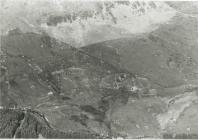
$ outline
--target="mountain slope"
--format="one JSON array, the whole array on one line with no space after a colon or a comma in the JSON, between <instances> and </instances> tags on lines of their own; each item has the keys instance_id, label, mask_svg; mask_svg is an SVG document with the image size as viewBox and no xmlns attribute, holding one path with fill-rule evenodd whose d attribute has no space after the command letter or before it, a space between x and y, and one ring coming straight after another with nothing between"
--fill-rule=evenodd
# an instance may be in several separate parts
<instances>
[{"instance_id":1,"label":"mountain slope","mask_svg":"<svg viewBox=\"0 0 198 140\"><path fill-rule=\"evenodd\" d=\"M43 113L57 130L61 130L65 132L71 132L88 131L106 136L111 136L111 114L119 108L127 104L129 98L142 98L148 94L149 86L140 84L145 81L140 79L132 73L128 72L121 68L118 68L110 63L106 62L83 51L72 47L65 43L59 42L45 34L42 35L33 33L22 33L17 30L13 30L7 35L2 37L2 57L4 56L5 61L2 61L1 69L3 72L1 76L1 88L3 89L1 92L1 104L2 108L29 108L33 110L38 110Z\"/></svg>"},{"instance_id":2,"label":"mountain slope","mask_svg":"<svg viewBox=\"0 0 198 140\"><path fill-rule=\"evenodd\" d=\"M118 65L123 68L131 72L144 76L148 78L154 83L161 85L161 87L171 87L178 86L182 84L187 83L192 80L196 80L197 67L197 63L198 59L196 53L198 51L196 47L198 35L196 31L197 20L196 18L184 17L179 14L171 20L169 24L160 26L160 28L155 31L151 33L141 35L130 38L122 38L120 39L107 41L100 43L87 46L80 48L98 57L105 60L115 65ZM117 59L111 59L111 54L117 56ZM108 50L113 50L110 54ZM117 64L114 62L110 61L117 61Z\"/></svg>"},{"instance_id":3,"label":"mountain slope","mask_svg":"<svg viewBox=\"0 0 198 140\"><path fill-rule=\"evenodd\" d=\"M167 2L110 2L68 3L64 1L22 1L16 3L11 0L6 2L0 1L4 9L0 9L3 14L3 36L1 36L0 65L0 109L1 113L0 130L0 137L39 138L115 138L196 138L198 127L196 121L198 95L197 78L197 69L198 53L197 46L198 40L196 7L191 5L188 9L183 5ZM139 21L145 21L145 25L139 26ZM77 48L83 44L91 44L83 47ZM6 27L19 27L13 30ZM154 19L160 15L161 19Z\"/></svg>"},{"instance_id":4,"label":"mountain slope","mask_svg":"<svg viewBox=\"0 0 198 140\"><path fill-rule=\"evenodd\" d=\"M105 2L103 1L81 2L75 2L63 0L57 1L42 0L42 1L37 0L33 1L21 0L17 1L11 0L6 1L1 1L1 15L4 20L1 20L1 29L4 34L9 30L18 27L24 32L33 32L38 33L42 31L47 32L50 36L62 41L70 44L76 47L112 39L116 39L122 37L127 37L132 35L136 33L143 33L152 31L156 29L158 25L163 24L169 21L175 14L175 10L165 3L164 2L160 2L132 1L109 1Z\"/></svg>"}]
</instances>

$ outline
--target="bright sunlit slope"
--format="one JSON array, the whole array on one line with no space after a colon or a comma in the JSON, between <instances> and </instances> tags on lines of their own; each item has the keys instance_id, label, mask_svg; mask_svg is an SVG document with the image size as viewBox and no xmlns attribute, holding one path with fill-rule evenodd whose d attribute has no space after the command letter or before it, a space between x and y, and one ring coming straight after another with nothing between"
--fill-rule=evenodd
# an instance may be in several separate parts
<instances>
[{"instance_id":1,"label":"bright sunlit slope","mask_svg":"<svg viewBox=\"0 0 198 140\"><path fill-rule=\"evenodd\" d=\"M68 1L64 0L57 1L41 0L43 1L37 0L32 1L28 0L9 0L5 1L1 0L1 15L2 19L0 23L2 29L4 33L8 30L12 28L18 27L25 32L30 31L37 32L42 30L47 32L51 36L77 47L89 44L117 38L130 36L132 34L149 32L155 30L158 26L160 24L168 22L175 14L175 10L163 2L129 1L107 1L77 2Z\"/></svg>"}]
</instances>

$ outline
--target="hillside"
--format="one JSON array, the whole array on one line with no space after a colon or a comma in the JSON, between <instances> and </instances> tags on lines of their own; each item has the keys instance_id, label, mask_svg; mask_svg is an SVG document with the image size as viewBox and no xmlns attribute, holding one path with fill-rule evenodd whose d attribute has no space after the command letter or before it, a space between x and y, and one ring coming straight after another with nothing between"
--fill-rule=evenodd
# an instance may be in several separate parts
<instances>
[{"instance_id":1,"label":"hillside","mask_svg":"<svg viewBox=\"0 0 198 140\"><path fill-rule=\"evenodd\" d=\"M3 20L0 21L1 34L0 47L0 138L7 138L130 138L198 138L197 110L198 96L198 55L198 27L197 2L176 2L116 1L76 2L61 0L57 1L53 0L32 1L26 0L9 0L0 2L1 6L0 11Z\"/></svg>"},{"instance_id":2,"label":"hillside","mask_svg":"<svg viewBox=\"0 0 198 140\"><path fill-rule=\"evenodd\" d=\"M49 120L52 125L58 129L66 132L70 131L74 132L81 131L90 131L102 135L109 136L111 128L110 126L111 120L110 115L118 108L126 104L129 98L134 98L143 97L146 92L144 92L140 95L134 88L146 91L147 87L141 86L141 80L131 73L128 72L123 69L117 68L111 64L89 55L85 52L72 47L67 44L58 41L46 35L41 35L33 33L22 33L18 30L13 30L6 36L2 36L2 50L5 61L2 62L1 68L2 72L1 91L1 108L25 108L36 109L42 112Z\"/></svg>"},{"instance_id":3,"label":"hillside","mask_svg":"<svg viewBox=\"0 0 198 140\"><path fill-rule=\"evenodd\" d=\"M133 73L149 78L154 85L156 84L162 88L167 88L172 87L179 86L183 84L189 84L193 82L191 81L196 81L197 77L197 65L198 59L196 53L198 51L196 46L198 41L197 24L197 18L185 17L181 14L177 14L169 23L170 24L161 25L159 29L147 34L143 34L136 36L132 38L123 38L115 40L112 40L86 46L81 48L83 50L108 62L121 67ZM116 58L112 59L111 60L112 56L116 56Z\"/></svg>"}]
</instances>

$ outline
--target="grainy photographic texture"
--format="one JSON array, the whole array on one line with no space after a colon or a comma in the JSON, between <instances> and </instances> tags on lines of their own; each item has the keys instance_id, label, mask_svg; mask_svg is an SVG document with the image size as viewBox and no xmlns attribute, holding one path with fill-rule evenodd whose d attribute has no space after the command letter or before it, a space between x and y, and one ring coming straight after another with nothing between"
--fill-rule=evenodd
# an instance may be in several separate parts
<instances>
[{"instance_id":1,"label":"grainy photographic texture","mask_svg":"<svg viewBox=\"0 0 198 140\"><path fill-rule=\"evenodd\" d=\"M0 29L1 33L0 48L0 138L124 138L198 138L198 2L154 1L86 1L46 0L0 0Z\"/></svg>"}]
</instances>

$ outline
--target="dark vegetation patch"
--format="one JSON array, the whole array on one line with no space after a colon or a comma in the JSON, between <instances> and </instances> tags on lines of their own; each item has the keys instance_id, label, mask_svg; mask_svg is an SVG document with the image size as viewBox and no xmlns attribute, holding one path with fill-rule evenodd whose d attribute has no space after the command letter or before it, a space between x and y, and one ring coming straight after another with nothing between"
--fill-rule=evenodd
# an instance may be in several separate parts
<instances>
[{"instance_id":1,"label":"dark vegetation patch","mask_svg":"<svg viewBox=\"0 0 198 140\"><path fill-rule=\"evenodd\" d=\"M20 122L24 117L24 113L20 111L14 111L7 109L1 109L0 112L0 137L3 138L12 138L15 134L16 131L20 124Z\"/></svg>"},{"instance_id":2,"label":"dark vegetation patch","mask_svg":"<svg viewBox=\"0 0 198 140\"><path fill-rule=\"evenodd\" d=\"M38 115L35 115L36 111L32 110L23 110L17 109L13 110L9 109L1 109L0 112L1 117L0 120L0 127L1 125L0 133L0 137L3 138L14 138L12 137L19 138L38 138L40 134L41 136L45 138L100 138L100 135L92 133L93 132L83 132L85 131L79 132L62 132L53 128L49 127L46 123L47 122L41 121L43 119L41 118L38 119ZM79 121L86 119L86 116L81 115L80 118L76 116L72 116L72 119Z\"/></svg>"},{"instance_id":3,"label":"dark vegetation patch","mask_svg":"<svg viewBox=\"0 0 198 140\"><path fill-rule=\"evenodd\" d=\"M87 127L87 122L85 122L89 119L88 118L86 115L82 114L78 115L72 115L70 119L76 122L78 122L83 125Z\"/></svg>"}]
</instances>

